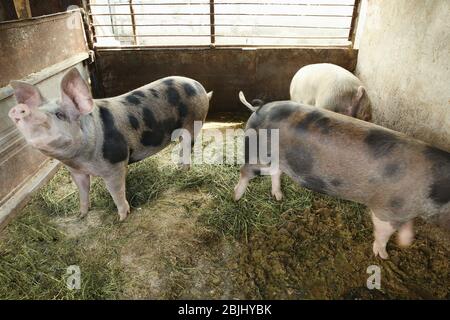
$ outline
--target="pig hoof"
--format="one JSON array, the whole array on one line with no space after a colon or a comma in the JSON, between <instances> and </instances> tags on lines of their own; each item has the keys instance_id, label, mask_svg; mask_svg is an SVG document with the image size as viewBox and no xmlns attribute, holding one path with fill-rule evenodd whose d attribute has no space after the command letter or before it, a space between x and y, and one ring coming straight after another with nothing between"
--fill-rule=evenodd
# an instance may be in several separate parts
<instances>
[{"instance_id":1,"label":"pig hoof","mask_svg":"<svg viewBox=\"0 0 450 320\"><path fill-rule=\"evenodd\" d=\"M383 247L379 246L376 242L374 242L373 247L373 252L375 256L380 256L380 258L384 259L388 259L388 257L389 257L385 247Z\"/></svg>"},{"instance_id":2,"label":"pig hoof","mask_svg":"<svg viewBox=\"0 0 450 320\"><path fill-rule=\"evenodd\" d=\"M88 211L83 211L78 213L78 217L79 219L83 219L87 217Z\"/></svg>"},{"instance_id":3,"label":"pig hoof","mask_svg":"<svg viewBox=\"0 0 450 320\"><path fill-rule=\"evenodd\" d=\"M283 197L283 195L281 191L275 191L277 192L273 192L272 195L277 201L281 201Z\"/></svg>"},{"instance_id":4,"label":"pig hoof","mask_svg":"<svg viewBox=\"0 0 450 320\"><path fill-rule=\"evenodd\" d=\"M186 171L190 170L190 164L178 164L178 168L181 170Z\"/></svg>"},{"instance_id":5,"label":"pig hoof","mask_svg":"<svg viewBox=\"0 0 450 320\"><path fill-rule=\"evenodd\" d=\"M121 212L119 210L119 221L121 222L125 220L130 212L130 207L127 202L127 210L125 210Z\"/></svg>"},{"instance_id":6,"label":"pig hoof","mask_svg":"<svg viewBox=\"0 0 450 320\"><path fill-rule=\"evenodd\" d=\"M119 212L119 221L121 222L125 220L127 218L128 212L124 213L120 214Z\"/></svg>"},{"instance_id":7,"label":"pig hoof","mask_svg":"<svg viewBox=\"0 0 450 320\"><path fill-rule=\"evenodd\" d=\"M240 200L243 195L245 191L245 189L243 189L239 184L235 187L234 192L234 200L236 201Z\"/></svg>"}]
</instances>

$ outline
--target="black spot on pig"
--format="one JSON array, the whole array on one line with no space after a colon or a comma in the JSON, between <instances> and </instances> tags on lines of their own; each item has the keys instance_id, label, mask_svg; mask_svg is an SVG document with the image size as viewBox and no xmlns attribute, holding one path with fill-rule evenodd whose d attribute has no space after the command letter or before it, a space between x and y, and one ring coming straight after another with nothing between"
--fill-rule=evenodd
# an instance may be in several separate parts
<instances>
[{"instance_id":1,"label":"black spot on pig","mask_svg":"<svg viewBox=\"0 0 450 320\"><path fill-rule=\"evenodd\" d=\"M332 181L331 179L331 183L334 187L338 187L342 185L342 181L339 179L333 179Z\"/></svg>"},{"instance_id":2,"label":"black spot on pig","mask_svg":"<svg viewBox=\"0 0 450 320\"><path fill-rule=\"evenodd\" d=\"M330 122L329 118L324 117L321 112L317 111L312 111L307 114L301 121L300 120L296 126L296 128L300 131L305 131L309 129L312 124L314 124L318 127L320 128L323 133L328 133L329 131L329 126Z\"/></svg>"},{"instance_id":3,"label":"black spot on pig","mask_svg":"<svg viewBox=\"0 0 450 320\"><path fill-rule=\"evenodd\" d=\"M383 172L383 176L388 178L389 177L398 177L400 173L400 168L401 168L400 164L396 162L391 162L393 163L389 163L384 167Z\"/></svg>"},{"instance_id":4,"label":"black spot on pig","mask_svg":"<svg viewBox=\"0 0 450 320\"><path fill-rule=\"evenodd\" d=\"M153 97L155 98L159 98L159 96L160 96L158 91L155 89L150 89L150 91Z\"/></svg>"},{"instance_id":5,"label":"black spot on pig","mask_svg":"<svg viewBox=\"0 0 450 320\"><path fill-rule=\"evenodd\" d=\"M377 158L386 156L389 154L401 143L397 137L393 134L387 131L379 129L370 129L364 141L370 149L372 155Z\"/></svg>"},{"instance_id":6,"label":"black spot on pig","mask_svg":"<svg viewBox=\"0 0 450 320\"><path fill-rule=\"evenodd\" d=\"M149 130L144 130L141 137L141 143L145 146L157 146L161 145L164 140L167 136L170 136L172 132L180 126L180 122L173 118L168 118L161 121L157 121L152 111L148 108L143 108L143 118L145 126Z\"/></svg>"},{"instance_id":7,"label":"black spot on pig","mask_svg":"<svg viewBox=\"0 0 450 320\"><path fill-rule=\"evenodd\" d=\"M300 177L310 173L313 167L313 158L310 153L306 150L297 148L290 148L286 153L286 159L289 166L296 174L300 176Z\"/></svg>"},{"instance_id":8,"label":"black spot on pig","mask_svg":"<svg viewBox=\"0 0 450 320\"><path fill-rule=\"evenodd\" d=\"M300 184L304 187L314 191L326 194L327 192L327 185L325 181L319 177L315 176L304 176L306 177L301 177L302 183Z\"/></svg>"},{"instance_id":9,"label":"black spot on pig","mask_svg":"<svg viewBox=\"0 0 450 320\"><path fill-rule=\"evenodd\" d=\"M135 91L131 94L138 97L146 97L145 93L142 91L139 90Z\"/></svg>"},{"instance_id":10,"label":"black spot on pig","mask_svg":"<svg viewBox=\"0 0 450 320\"><path fill-rule=\"evenodd\" d=\"M187 108L186 104L185 104L182 102L181 101L178 105L178 107L179 115L181 119L185 118L188 112L188 108Z\"/></svg>"},{"instance_id":11,"label":"black spot on pig","mask_svg":"<svg viewBox=\"0 0 450 320\"><path fill-rule=\"evenodd\" d=\"M431 147L427 147L424 152L425 156L432 164L432 169L433 181L430 187L429 197L438 205L443 205L447 204L450 200L450 153Z\"/></svg>"},{"instance_id":12,"label":"black spot on pig","mask_svg":"<svg viewBox=\"0 0 450 320\"><path fill-rule=\"evenodd\" d=\"M439 178L435 179L434 183L432 184L430 194L429 193L430 198L438 204L443 205L447 204L450 200L450 178L448 177L442 177L444 178Z\"/></svg>"},{"instance_id":13,"label":"black spot on pig","mask_svg":"<svg viewBox=\"0 0 450 320\"><path fill-rule=\"evenodd\" d=\"M174 81L173 79L166 79L162 81L164 82L163 83L168 86L172 86Z\"/></svg>"},{"instance_id":14,"label":"black spot on pig","mask_svg":"<svg viewBox=\"0 0 450 320\"><path fill-rule=\"evenodd\" d=\"M148 108L143 108L143 118L145 126L150 129L156 129L157 127L157 121L152 111Z\"/></svg>"},{"instance_id":15,"label":"black spot on pig","mask_svg":"<svg viewBox=\"0 0 450 320\"><path fill-rule=\"evenodd\" d=\"M320 127L321 132L324 134L328 134L330 131L330 119L326 117L321 117L323 118L318 119L315 124L316 124L319 129Z\"/></svg>"},{"instance_id":16,"label":"black spot on pig","mask_svg":"<svg viewBox=\"0 0 450 320\"><path fill-rule=\"evenodd\" d=\"M99 107L99 112L101 120L102 120L104 136L103 146L102 147L103 157L113 164L126 160L128 156L128 148L127 143L124 137L121 132L117 129L112 113L108 109L103 107Z\"/></svg>"},{"instance_id":17,"label":"black spot on pig","mask_svg":"<svg viewBox=\"0 0 450 320\"><path fill-rule=\"evenodd\" d=\"M132 94L130 94L126 96L125 99L128 104L137 105L139 105L141 102L139 98Z\"/></svg>"},{"instance_id":18,"label":"black spot on pig","mask_svg":"<svg viewBox=\"0 0 450 320\"><path fill-rule=\"evenodd\" d=\"M197 92L195 88L190 84L188 83L183 83L183 88L187 96L191 97L197 94Z\"/></svg>"},{"instance_id":19,"label":"black spot on pig","mask_svg":"<svg viewBox=\"0 0 450 320\"><path fill-rule=\"evenodd\" d=\"M129 122L132 128L136 130L139 128L139 122L138 120L134 115L130 114L129 113L128 118Z\"/></svg>"},{"instance_id":20,"label":"black spot on pig","mask_svg":"<svg viewBox=\"0 0 450 320\"><path fill-rule=\"evenodd\" d=\"M389 203L390 207L394 209L400 209L403 205L405 200L399 197L392 197Z\"/></svg>"},{"instance_id":21,"label":"black spot on pig","mask_svg":"<svg viewBox=\"0 0 450 320\"><path fill-rule=\"evenodd\" d=\"M161 145L163 141L166 133L160 130L146 130L142 133L141 140L141 144L145 146L157 146Z\"/></svg>"},{"instance_id":22,"label":"black spot on pig","mask_svg":"<svg viewBox=\"0 0 450 320\"><path fill-rule=\"evenodd\" d=\"M177 106L180 102L180 96L176 88L171 86L170 85L167 89L167 98L169 103L173 106Z\"/></svg>"},{"instance_id":23,"label":"black spot on pig","mask_svg":"<svg viewBox=\"0 0 450 320\"><path fill-rule=\"evenodd\" d=\"M298 110L297 106L295 104L291 103L286 103L284 104L278 105L270 111L269 120L273 122L277 122L283 120L287 118L294 112ZM263 110L261 107L257 112L261 110Z\"/></svg>"}]
</instances>

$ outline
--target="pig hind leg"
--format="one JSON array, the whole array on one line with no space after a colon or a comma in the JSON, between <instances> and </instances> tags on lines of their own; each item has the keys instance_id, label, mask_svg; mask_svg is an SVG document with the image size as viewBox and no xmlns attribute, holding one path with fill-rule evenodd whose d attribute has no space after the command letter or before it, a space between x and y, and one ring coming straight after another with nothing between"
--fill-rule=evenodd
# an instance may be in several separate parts
<instances>
[{"instance_id":1,"label":"pig hind leg","mask_svg":"<svg viewBox=\"0 0 450 320\"><path fill-rule=\"evenodd\" d=\"M391 222L382 220L377 217L377 212L373 210L371 214L374 227L374 236L373 251L375 256L379 256L383 259L388 259L388 254L386 248L386 246L392 234L396 231L396 227Z\"/></svg>"},{"instance_id":2,"label":"pig hind leg","mask_svg":"<svg viewBox=\"0 0 450 320\"><path fill-rule=\"evenodd\" d=\"M117 170L111 170L115 173L110 176L104 178L106 186L113 199L114 202L118 210L119 218L120 222L121 221L125 220L127 216L130 211L130 207L126 199L126 188L125 184L126 170L126 166Z\"/></svg>"},{"instance_id":3,"label":"pig hind leg","mask_svg":"<svg viewBox=\"0 0 450 320\"><path fill-rule=\"evenodd\" d=\"M402 225L399 229L398 234L398 242L399 246L406 247L412 244L414 237L413 224L413 220L410 220Z\"/></svg>"},{"instance_id":4,"label":"pig hind leg","mask_svg":"<svg viewBox=\"0 0 450 320\"><path fill-rule=\"evenodd\" d=\"M237 201L242 197L245 192L250 180L256 176L260 174L260 166L256 165L246 164L241 167L240 174L240 178L238 183L235 187L234 192L234 197L235 201Z\"/></svg>"},{"instance_id":5,"label":"pig hind leg","mask_svg":"<svg viewBox=\"0 0 450 320\"><path fill-rule=\"evenodd\" d=\"M90 205L89 199L90 183L90 176L86 174L76 172L70 169L70 173L73 180L77 186L79 191L80 201L80 213L81 217L83 217L87 215Z\"/></svg>"},{"instance_id":6,"label":"pig hind leg","mask_svg":"<svg viewBox=\"0 0 450 320\"><path fill-rule=\"evenodd\" d=\"M272 196L274 196L277 201L281 201L283 197L283 195L281 189L281 178L282 172L281 170L277 170L276 172L271 175L272 188L271 192Z\"/></svg>"}]
</instances>

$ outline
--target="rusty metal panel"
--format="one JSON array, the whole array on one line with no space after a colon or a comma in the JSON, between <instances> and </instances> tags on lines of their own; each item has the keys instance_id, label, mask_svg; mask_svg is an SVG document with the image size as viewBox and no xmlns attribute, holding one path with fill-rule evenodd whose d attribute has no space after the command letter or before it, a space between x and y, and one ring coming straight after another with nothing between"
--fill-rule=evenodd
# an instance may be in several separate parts
<instances>
[{"instance_id":1,"label":"rusty metal panel","mask_svg":"<svg viewBox=\"0 0 450 320\"><path fill-rule=\"evenodd\" d=\"M17 21L4 22L0 23L0 87L6 86L11 79L20 79L30 74L41 70L49 66L63 61L78 53L87 52L88 50L85 39L80 10L71 11L40 17Z\"/></svg>"},{"instance_id":2,"label":"rusty metal panel","mask_svg":"<svg viewBox=\"0 0 450 320\"><path fill-rule=\"evenodd\" d=\"M29 181L45 181L46 176L54 172L57 163L52 162L50 166L49 159L38 151L28 146L23 138L7 115L10 108L16 104L12 88L7 84L12 80L22 80L35 85L39 88L43 96L48 99L59 98L59 93L60 82L67 69L76 66L85 78L89 78L83 61L89 58L89 54L84 37L81 16L79 10L60 14L12 22L0 23L0 44L1 48L0 65L0 126L0 220L5 222L10 210L21 205L20 200L26 201L28 193L38 185ZM35 186L30 189L29 185Z\"/></svg>"},{"instance_id":3,"label":"rusty metal panel","mask_svg":"<svg viewBox=\"0 0 450 320\"><path fill-rule=\"evenodd\" d=\"M221 111L243 111L238 99L238 90L243 90L249 98L260 97L268 101L288 99L290 81L297 70L307 64L324 62L335 63L353 72L356 65L357 51L349 48L260 48L254 49L236 48L196 49L181 48L151 49L147 48L119 50L103 49L97 49L97 65L99 69L99 78L104 91L104 96L109 97L123 93L162 77L173 75L181 75L193 78L201 82L207 90L214 90L214 94L210 113Z\"/></svg>"}]
</instances>

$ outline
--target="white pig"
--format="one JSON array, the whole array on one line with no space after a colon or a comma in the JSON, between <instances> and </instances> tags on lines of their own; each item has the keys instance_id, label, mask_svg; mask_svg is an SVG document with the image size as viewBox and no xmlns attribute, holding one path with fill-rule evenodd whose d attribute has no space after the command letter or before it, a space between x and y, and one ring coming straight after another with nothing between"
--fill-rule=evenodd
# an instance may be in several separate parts
<instances>
[{"instance_id":1,"label":"white pig","mask_svg":"<svg viewBox=\"0 0 450 320\"><path fill-rule=\"evenodd\" d=\"M310 105L322 108L366 121L371 121L372 117L371 105L365 89L361 81L355 75L341 67L333 64L324 63L313 64L302 67L294 76L291 82L290 89L290 99L296 102Z\"/></svg>"}]
</instances>

